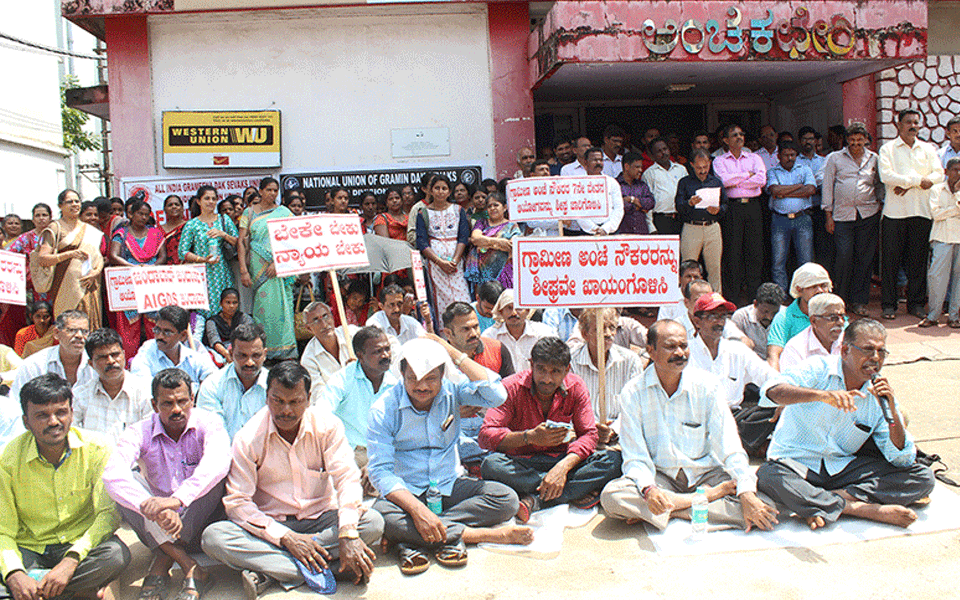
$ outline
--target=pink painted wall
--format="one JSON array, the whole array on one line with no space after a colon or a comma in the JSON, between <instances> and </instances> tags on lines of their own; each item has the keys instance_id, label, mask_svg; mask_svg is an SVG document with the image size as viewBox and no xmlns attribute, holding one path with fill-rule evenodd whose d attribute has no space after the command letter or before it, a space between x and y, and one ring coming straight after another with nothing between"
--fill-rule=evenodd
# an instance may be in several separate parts
<instances>
[{"instance_id":1,"label":"pink painted wall","mask_svg":"<svg viewBox=\"0 0 960 600\"><path fill-rule=\"evenodd\" d=\"M118 183L120 178L156 174L155 147L152 104L152 87L147 20L146 14L105 17L105 24L109 71L110 120L114 179Z\"/></svg>"},{"instance_id":2,"label":"pink painted wall","mask_svg":"<svg viewBox=\"0 0 960 600\"><path fill-rule=\"evenodd\" d=\"M855 122L863 123L875 141L877 140L877 117L874 75L870 74L844 82L842 87L843 103L843 126L848 126ZM880 147L875 144L875 148Z\"/></svg>"},{"instance_id":3,"label":"pink painted wall","mask_svg":"<svg viewBox=\"0 0 960 600\"><path fill-rule=\"evenodd\" d=\"M490 35L490 63L492 87L492 108L494 143L494 162L498 179L512 174L517 170L516 153L523 146L534 147L534 112L527 49L527 40L530 30L528 5L524 3L488 3L488 23Z\"/></svg>"}]
</instances>

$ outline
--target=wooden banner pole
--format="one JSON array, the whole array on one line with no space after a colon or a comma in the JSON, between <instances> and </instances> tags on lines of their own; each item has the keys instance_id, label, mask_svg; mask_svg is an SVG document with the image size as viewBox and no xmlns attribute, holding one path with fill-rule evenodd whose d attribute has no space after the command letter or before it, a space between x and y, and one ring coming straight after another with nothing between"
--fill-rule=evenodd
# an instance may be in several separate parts
<instances>
[{"instance_id":1,"label":"wooden banner pole","mask_svg":"<svg viewBox=\"0 0 960 600\"><path fill-rule=\"evenodd\" d=\"M341 319L341 326L343 330L348 353L350 359L356 359L352 346L352 336L347 322L346 315L341 292L335 269L330 269L329 272L337 306Z\"/></svg>"},{"instance_id":2,"label":"wooden banner pole","mask_svg":"<svg viewBox=\"0 0 960 600\"><path fill-rule=\"evenodd\" d=\"M606 356L606 352L604 340L604 323L605 309L598 307L595 323L597 346L598 389L598 396L600 421L605 424L607 420L607 407L605 391L606 383L605 370Z\"/></svg>"}]
</instances>

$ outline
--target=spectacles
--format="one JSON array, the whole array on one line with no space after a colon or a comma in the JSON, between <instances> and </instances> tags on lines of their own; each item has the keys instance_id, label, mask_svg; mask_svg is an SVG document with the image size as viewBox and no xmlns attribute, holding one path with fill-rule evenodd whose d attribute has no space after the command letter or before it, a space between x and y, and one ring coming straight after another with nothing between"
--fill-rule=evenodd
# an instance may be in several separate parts
<instances>
[{"instance_id":1,"label":"spectacles","mask_svg":"<svg viewBox=\"0 0 960 600\"><path fill-rule=\"evenodd\" d=\"M855 345L851 343L846 344L868 355L878 354L881 358L885 358L891 353L884 348L865 348Z\"/></svg>"},{"instance_id":2,"label":"spectacles","mask_svg":"<svg viewBox=\"0 0 960 600\"><path fill-rule=\"evenodd\" d=\"M833 323L838 323L844 320L845 316L841 314L824 314L822 315L814 315L814 317L825 319Z\"/></svg>"},{"instance_id":3,"label":"spectacles","mask_svg":"<svg viewBox=\"0 0 960 600\"><path fill-rule=\"evenodd\" d=\"M79 335L83 337L88 336L90 332L89 329L81 328L64 328L61 330L69 336Z\"/></svg>"}]
</instances>

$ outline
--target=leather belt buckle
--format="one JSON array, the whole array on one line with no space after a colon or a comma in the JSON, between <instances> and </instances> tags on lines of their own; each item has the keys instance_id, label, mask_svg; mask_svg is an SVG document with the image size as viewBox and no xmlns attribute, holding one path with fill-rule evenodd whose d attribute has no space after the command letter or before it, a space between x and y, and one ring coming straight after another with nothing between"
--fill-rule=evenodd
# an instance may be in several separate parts
<instances>
[{"instance_id":1,"label":"leather belt buckle","mask_svg":"<svg viewBox=\"0 0 960 600\"><path fill-rule=\"evenodd\" d=\"M753 198L740 198L739 201L741 204L745 204L749 202Z\"/></svg>"},{"instance_id":2,"label":"leather belt buckle","mask_svg":"<svg viewBox=\"0 0 960 600\"><path fill-rule=\"evenodd\" d=\"M801 213L790 213L786 215L788 219L794 219Z\"/></svg>"}]
</instances>

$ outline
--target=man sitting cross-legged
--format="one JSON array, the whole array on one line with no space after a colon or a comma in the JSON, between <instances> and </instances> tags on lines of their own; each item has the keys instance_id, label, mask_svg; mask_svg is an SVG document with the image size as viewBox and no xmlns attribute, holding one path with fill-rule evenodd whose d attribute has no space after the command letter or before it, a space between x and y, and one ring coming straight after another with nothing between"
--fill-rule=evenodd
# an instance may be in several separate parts
<instances>
[{"instance_id":1,"label":"man sitting cross-legged","mask_svg":"<svg viewBox=\"0 0 960 600\"><path fill-rule=\"evenodd\" d=\"M525 527L490 528L516 515L519 503L516 493L501 483L459 475L457 449L460 430L460 408L466 406L497 407L506 400L506 392L498 376L478 364L464 352L435 336L427 334L431 339L414 339L403 345L400 365L402 381L374 403L369 416L368 446L370 479L382 495L373 507L384 516L384 536L399 545L401 573L413 575L424 571L430 566L425 548L436 547L436 560L444 566L464 566L468 560L465 544L485 542L531 543L532 531ZM466 377L460 384L454 384L443 376L451 360ZM441 496L435 513L426 503L432 486Z\"/></svg>"},{"instance_id":2,"label":"man sitting cross-legged","mask_svg":"<svg viewBox=\"0 0 960 600\"><path fill-rule=\"evenodd\" d=\"M515 374L504 381L508 399L502 405L488 410L479 437L481 446L494 452L483 461L481 469L484 479L504 482L520 494L522 505L517 518L526 523L530 514L540 508L573 501L581 508L597 504L599 491L620 473L620 452L608 449L596 451L598 435L594 412L586 386L581 378L570 372L570 351L559 337L548 337L537 341L531 352L530 361L532 369Z\"/></svg>"},{"instance_id":3,"label":"man sitting cross-legged","mask_svg":"<svg viewBox=\"0 0 960 600\"><path fill-rule=\"evenodd\" d=\"M118 576L130 561L128 548L113 534L119 522L119 515L102 482L103 469L110 451L110 444L98 434L72 428L72 392L69 382L58 374L48 373L26 382L19 394L26 432L11 441L0 456L0 575L15 600L53 599L74 594L87 598L114 598L107 584ZM50 569L39 581L28 575L28 570Z\"/></svg>"},{"instance_id":4,"label":"man sitting cross-legged","mask_svg":"<svg viewBox=\"0 0 960 600\"><path fill-rule=\"evenodd\" d=\"M690 518L690 508L698 485L706 488L710 523L737 526L749 531L754 527L770 530L777 522L775 509L756 494L756 480L740 441L721 381L715 374L688 366L689 352L685 327L678 322L661 319L649 329L647 350L652 361L643 374L630 382L621 396L622 408L621 443L624 461L622 477L609 483L603 490L601 502L608 516L634 522L643 520L663 530L671 517Z\"/></svg>"},{"instance_id":5,"label":"man sitting cross-legged","mask_svg":"<svg viewBox=\"0 0 960 600\"><path fill-rule=\"evenodd\" d=\"M159 371L152 381L152 415L128 428L123 432L105 469L103 478L108 493L118 504L125 521L133 528L142 542L153 551L152 564L143 582L139 599L163 600L170 581L169 570L176 562L181 568L185 578L177 600L190 600L199 597L212 583L212 579L187 553L199 550L199 537L223 499L223 481L230 469L230 439L216 415L195 407L190 376L175 367ZM132 466L140 466L139 477L132 470Z\"/></svg>"},{"instance_id":6,"label":"man sitting cross-legged","mask_svg":"<svg viewBox=\"0 0 960 600\"><path fill-rule=\"evenodd\" d=\"M849 325L844 333L840 356L814 357L766 383L761 391L768 399L784 407L767 454L769 459L758 470L758 487L785 508L805 520L812 530L833 523L843 514L905 527L915 521L918 515L907 506L930 495L935 483L933 471L916 463L916 447L903 425L890 383L878 373L887 354L885 328L874 319L861 319ZM887 405L892 422L886 421L881 402Z\"/></svg>"}]
</instances>

